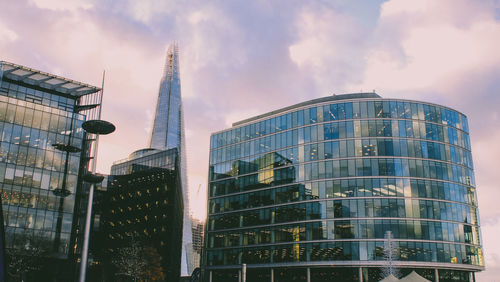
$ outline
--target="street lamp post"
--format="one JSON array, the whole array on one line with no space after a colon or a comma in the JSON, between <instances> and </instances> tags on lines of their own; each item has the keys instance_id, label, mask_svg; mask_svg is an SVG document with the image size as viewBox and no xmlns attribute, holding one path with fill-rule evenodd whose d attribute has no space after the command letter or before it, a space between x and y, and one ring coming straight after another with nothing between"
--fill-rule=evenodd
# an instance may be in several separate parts
<instances>
[{"instance_id":1,"label":"street lamp post","mask_svg":"<svg viewBox=\"0 0 500 282\"><path fill-rule=\"evenodd\" d=\"M79 282L85 282L87 264L91 219L93 200L94 188L96 184L103 181L104 177L95 174L96 166L96 160L93 160L91 168L91 172L87 174L82 179L90 184L89 195L88 202L85 225L84 237L84 241L82 251L82 255L80 267L80 271ZM101 120L90 120L83 123L82 126L86 133L95 134L96 136L96 147L93 149L97 151L97 147L99 135L106 135L111 133L115 131L115 126L109 122ZM100 112L99 117L100 119Z\"/></svg>"}]
</instances>

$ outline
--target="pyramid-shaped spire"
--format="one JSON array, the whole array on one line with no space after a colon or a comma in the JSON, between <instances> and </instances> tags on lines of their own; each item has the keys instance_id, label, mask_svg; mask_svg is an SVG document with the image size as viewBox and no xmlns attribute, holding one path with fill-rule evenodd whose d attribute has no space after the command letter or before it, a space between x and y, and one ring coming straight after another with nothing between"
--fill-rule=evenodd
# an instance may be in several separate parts
<instances>
[{"instance_id":1,"label":"pyramid-shaped spire","mask_svg":"<svg viewBox=\"0 0 500 282\"><path fill-rule=\"evenodd\" d=\"M168 48L165 66L162 78L160 84L154 120L149 143L149 148L161 149L180 148L182 136L182 110L181 91L179 73L179 53L177 44L173 43Z\"/></svg>"}]
</instances>

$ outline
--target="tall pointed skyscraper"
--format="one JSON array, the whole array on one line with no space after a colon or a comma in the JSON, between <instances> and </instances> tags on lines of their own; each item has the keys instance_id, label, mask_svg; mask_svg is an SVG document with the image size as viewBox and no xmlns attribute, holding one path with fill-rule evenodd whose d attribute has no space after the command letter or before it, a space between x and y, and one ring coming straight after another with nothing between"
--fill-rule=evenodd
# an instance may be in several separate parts
<instances>
[{"instance_id":1,"label":"tall pointed skyscraper","mask_svg":"<svg viewBox=\"0 0 500 282\"><path fill-rule=\"evenodd\" d=\"M181 177L184 205L183 228L183 242L182 251L181 274L183 276L191 275L194 268L193 261L193 254L191 220L189 213L189 200L187 184L186 163L185 136L184 138L183 114L179 73L179 52L177 43L173 43L168 47L166 62L164 72L161 79L157 101L156 110L149 144L150 148L163 150L168 149L177 148L179 152L180 158Z\"/></svg>"},{"instance_id":2,"label":"tall pointed skyscraper","mask_svg":"<svg viewBox=\"0 0 500 282\"><path fill-rule=\"evenodd\" d=\"M183 143L182 112L181 94L179 72L179 60L178 45L175 43L169 46L167 53L165 68L161 79L156 109L155 117L149 144L151 148L160 149L180 148Z\"/></svg>"}]
</instances>

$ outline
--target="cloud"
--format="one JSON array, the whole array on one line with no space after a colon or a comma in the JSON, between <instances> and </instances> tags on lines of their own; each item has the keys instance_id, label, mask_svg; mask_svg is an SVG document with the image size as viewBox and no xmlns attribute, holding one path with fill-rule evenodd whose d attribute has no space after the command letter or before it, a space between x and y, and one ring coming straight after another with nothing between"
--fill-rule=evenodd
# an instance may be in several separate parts
<instances>
[{"instance_id":1,"label":"cloud","mask_svg":"<svg viewBox=\"0 0 500 282\"><path fill-rule=\"evenodd\" d=\"M343 89L344 84L359 82L359 73L363 70L368 31L353 18L349 15L340 13L334 10L324 9L320 7L306 7L298 16L295 25L298 35L298 40L289 46L289 54L291 59L300 69L303 72L314 78L320 90L324 94L337 90Z\"/></svg>"},{"instance_id":2,"label":"cloud","mask_svg":"<svg viewBox=\"0 0 500 282\"><path fill-rule=\"evenodd\" d=\"M126 0L116 5L121 7L125 7L126 13L133 19L137 21L148 25L153 23L157 18L172 14L179 9L181 9L184 4L177 1L167 0L160 1L152 0L143 0L139 1L131 0ZM125 5L122 3L125 2Z\"/></svg>"},{"instance_id":3,"label":"cloud","mask_svg":"<svg viewBox=\"0 0 500 282\"><path fill-rule=\"evenodd\" d=\"M15 41L18 37L17 33L10 29L1 22L0 23L0 44L5 44L3 43L11 42Z\"/></svg>"},{"instance_id":4,"label":"cloud","mask_svg":"<svg viewBox=\"0 0 500 282\"><path fill-rule=\"evenodd\" d=\"M364 74L365 78L362 85L353 85L352 89L361 87L392 90L421 89L433 87L441 81L469 69L483 67L494 64L499 64L500 56L495 50L500 49L500 23L496 21L492 13L486 14L482 5L467 14L467 20L463 18L465 8L472 8L470 2L466 1L390 1L382 4L382 12L374 38L374 46L367 57L367 66ZM477 19L472 22L470 18Z\"/></svg>"},{"instance_id":5,"label":"cloud","mask_svg":"<svg viewBox=\"0 0 500 282\"><path fill-rule=\"evenodd\" d=\"M41 9L46 9L56 11L75 11L81 9L87 10L92 8L93 4L89 3L88 1L82 0L30 0L30 3Z\"/></svg>"}]
</instances>

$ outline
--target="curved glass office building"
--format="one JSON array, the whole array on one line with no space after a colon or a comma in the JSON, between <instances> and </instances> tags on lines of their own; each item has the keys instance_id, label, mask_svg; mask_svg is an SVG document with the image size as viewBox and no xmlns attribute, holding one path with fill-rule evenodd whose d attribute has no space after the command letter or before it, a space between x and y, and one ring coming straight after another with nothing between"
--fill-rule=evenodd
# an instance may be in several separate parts
<instances>
[{"instance_id":1,"label":"curved glass office building","mask_svg":"<svg viewBox=\"0 0 500 282\"><path fill-rule=\"evenodd\" d=\"M206 231L204 265L207 279L213 281L238 281L238 275L246 274L246 281L380 281L390 264L397 269L400 277L414 271L431 281L473 281L475 271L484 270L474 178L467 119L464 115L450 108L429 103L395 99L383 99L374 92L330 96L305 102L235 123L232 128L212 134L210 148L209 207Z\"/></svg>"}]
</instances>

